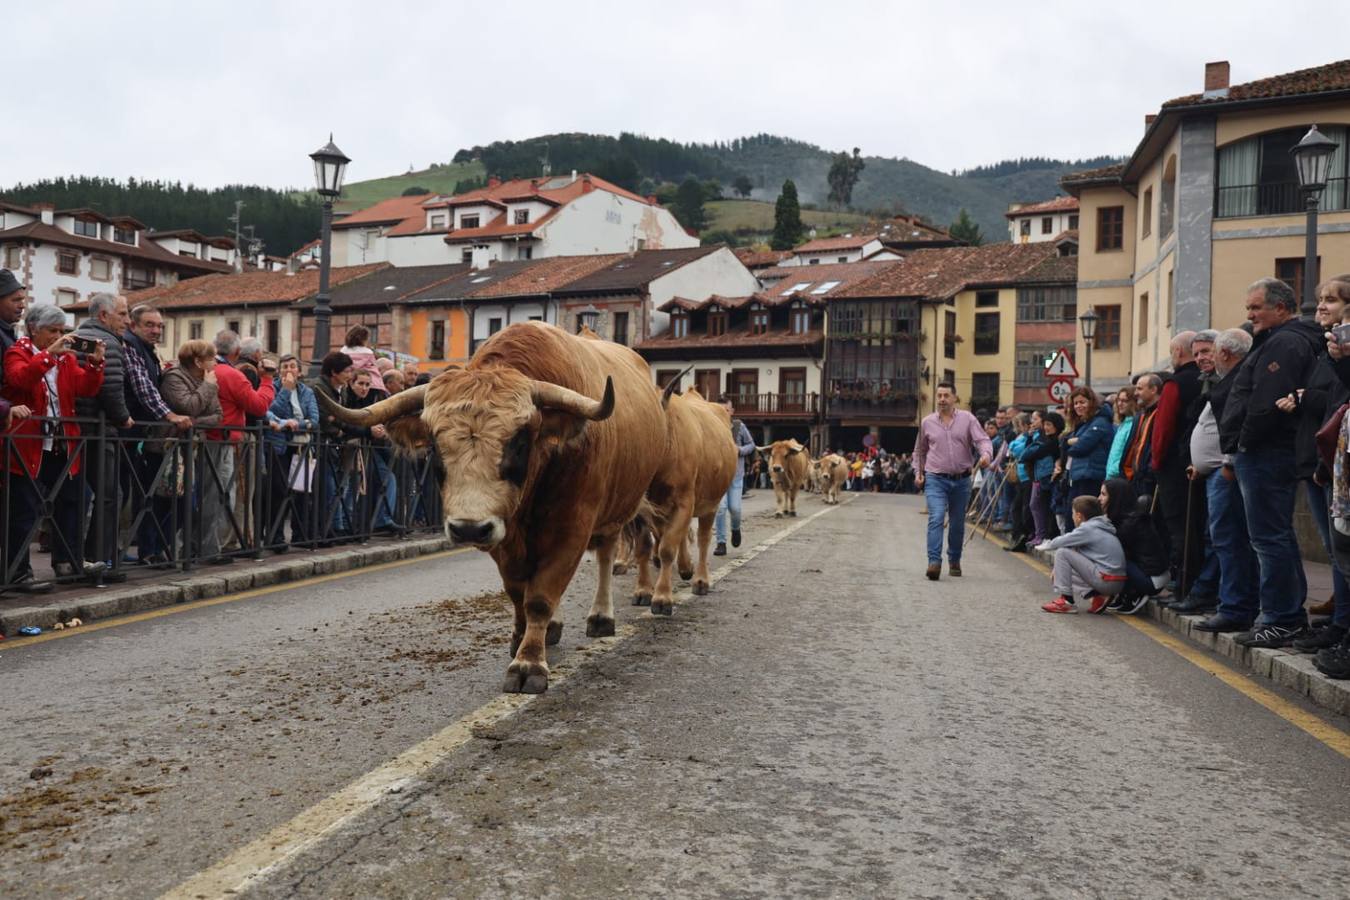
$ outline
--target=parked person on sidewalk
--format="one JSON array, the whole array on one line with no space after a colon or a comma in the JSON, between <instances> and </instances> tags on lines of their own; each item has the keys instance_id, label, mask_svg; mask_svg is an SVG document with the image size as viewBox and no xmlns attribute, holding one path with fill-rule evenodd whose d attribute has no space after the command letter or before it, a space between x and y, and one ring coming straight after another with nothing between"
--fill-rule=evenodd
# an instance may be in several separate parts
<instances>
[{"instance_id":1,"label":"parked person on sidewalk","mask_svg":"<svg viewBox=\"0 0 1350 900\"><path fill-rule=\"evenodd\" d=\"M268 489L265 494L269 504L264 518L272 529L265 542L274 550L285 549L287 542L280 513L288 499L291 503L291 541L307 541L308 504L313 458L313 450L306 450L319 427L319 413L313 389L303 382L298 358L290 353L279 358L278 377L274 380L274 399L266 414L270 429L265 435L268 458Z\"/></svg>"},{"instance_id":2,"label":"parked person on sidewalk","mask_svg":"<svg viewBox=\"0 0 1350 900\"><path fill-rule=\"evenodd\" d=\"M385 392L391 396L404 390L406 386L403 374L399 369L391 369L383 374L383 381Z\"/></svg>"},{"instance_id":3,"label":"parked person on sidewalk","mask_svg":"<svg viewBox=\"0 0 1350 900\"><path fill-rule=\"evenodd\" d=\"M149 305L141 304L131 309L129 325L123 335L126 378L126 403L132 419L137 423L126 433L129 443L123 456L123 480L129 491L132 517L142 517L135 536L139 561L145 563L166 561L167 549L163 504L156 504L153 490L165 457L158 451L159 443L147 439L163 430L149 423L163 423L177 432L184 432L192 426L191 417L174 412L165 401L158 387L164 372L156 348L162 339L164 324L161 313Z\"/></svg>"},{"instance_id":4,"label":"parked person on sidewalk","mask_svg":"<svg viewBox=\"0 0 1350 900\"><path fill-rule=\"evenodd\" d=\"M257 512L256 500L259 493L269 482L270 476L265 467L271 456L264 452L260 454L261 433L267 421L266 414L256 415L246 410L240 439L234 444L235 466L233 507L235 519L242 527L242 536L229 535L224 550L229 551L256 546L255 533ZM255 337L241 338L238 359L234 361L234 368L244 375L250 388L256 392L265 380L274 385L277 374L277 362L265 356L261 342Z\"/></svg>"},{"instance_id":5,"label":"parked person on sidewalk","mask_svg":"<svg viewBox=\"0 0 1350 900\"><path fill-rule=\"evenodd\" d=\"M1158 402L1163 386L1163 379L1155 373L1144 373L1135 378L1134 389L1136 414L1128 445L1123 453L1121 465L1121 476L1129 480L1139 497L1147 496L1152 504L1155 496L1156 480L1151 465L1152 433Z\"/></svg>"},{"instance_id":6,"label":"parked person on sidewalk","mask_svg":"<svg viewBox=\"0 0 1350 900\"><path fill-rule=\"evenodd\" d=\"M1249 534L1260 564L1260 613L1255 628L1234 638L1241 645L1262 648L1281 648L1302 637L1307 623L1303 605L1306 594L1306 578L1293 524L1297 471L1294 458L1297 421L1292 414L1281 410L1276 402L1305 387L1324 342L1322 329L1298 319L1298 302L1292 290L1284 281L1266 277L1250 285L1245 304L1254 333L1253 347L1239 369L1219 423L1223 451L1232 454L1246 514Z\"/></svg>"},{"instance_id":7,"label":"parked person on sidewalk","mask_svg":"<svg viewBox=\"0 0 1350 900\"><path fill-rule=\"evenodd\" d=\"M714 555L725 555L727 551L727 521L729 513L731 528L730 538L733 548L741 545L742 503L746 461L755 453L755 443L748 429L741 420L733 415L731 419L731 434L737 449L737 460L736 471L731 485L719 504L715 517L715 546ZM721 403L730 416L734 411L734 404L729 399Z\"/></svg>"},{"instance_id":8,"label":"parked person on sidewalk","mask_svg":"<svg viewBox=\"0 0 1350 900\"><path fill-rule=\"evenodd\" d=\"M30 593L44 592L51 587L35 580L29 557L29 541L40 510L50 502L52 563L55 574L65 579L84 574L81 526L85 502L82 466L98 454L82 452L80 443L81 427L74 420L78 401L98 396L104 380L105 349L101 343L81 360L72 350L73 336L65 333L65 313L53 304L39 304L27 308L24 318L25 335L3 354L4 396L11 404L33 413L13 423L9 436L9 534L5 571L0 573L0 583L9 582Z\"/></svg>"},{"instance_id":9,"label":"parked person on sidewalk","mask_svg":"<svg viewBox=\"0 0 1350 900\"><path fill-rule=\"evenodd\" d=\"M1075 425L1067 440L1065 453L1068 458L1068 475L1071 499L1081 496L1097 496L1106 473L1106 463L1114 436L1114 430L1109 409L1101 404L1094 390L1081 385L1070 394L1070 405Z\"/></svg>"},{"instance_id":10,"label":"parked person on sidewalk","mask_svg":"<svg viewBox=\"0 0 1350 900\"><path fill-rule=\"evenodd\" d=\"M1004 549L1010 552L1026 552L1030 540L1034 535L1034 522L1031 512L1030 500L1032 479L1023 458L1036 439L1032 424L1033 419L1039 422L1038 414L1018 413L1014 423L1017 433L1010 445L1009 453L1012 458L1007 477L1015 479L1014 499L1010 510L1012 527L1009 546Z\"/></svg>"},{"instance_id":11,"label":"parked person on sidewalk","mask_svg":"<svg viewBox=\"0 0 1350 900\"><path fill-rule=\"evenodd\" d=\"M382 374L379 367L377 357L373 349L367 346L370 336L370 332L368 328L362 325L355 325L349 329L346 335L345 343L340 352L346 353L352 361L355 371L365 371L371 375L373 383L382 383Z\"/></svg>"},{"instance_id":12,"label":"parked person on sidewalk","mask_svg":"<svg viewBox=\"0 0 1350 900\"><path fill-rule=\"evenodd\" d=\"M1215 593L1217 612L1195 627L1207 632L1241 632L1249 629L1255 620L1259 605L1259 566L1249 538L1242 495L1237 482L1230 455L1223 452L1218 423L1239 367L1251 348L1253 338L1243 330L1234 328L1221 333L1215 343L1215 371L1221 380L1211 388L1191 438L1191 465L1187 474L1205 488L1209 543L1217 563L1219 582ZM1207 611L1202 598L1193 596L1172 608L1184 615Z\"/></svg>"},{"instance_id":13,"label":"parked person on sidewalk","mask_svg":"<svg viewBox=\"0 0 1350 900\"><path fill-rule=\"evenodd\" d=\"M1184 613L1209 612L1216 606L1220 587L1219 560L1210 542L1208 523L1207 494L1203 480L1191 481L1188 474L1190 510L1187 517L1190 523L1189 557L1185 571L1189 585L1163 604L1169 608ZM1211 328L1196 333L1191 342L1191 351L1199 371L1200 390L1187 412L1187 420L1198 423L1211 391L1220 378L1215 371L1215 342L1219 333Z\"/></svg>"},{"instance_id":14,"label":"parked person on sidewalk","mask_svg":"<svg viewBox=\"0 0 1350 900\"><path fill-rule=\"evenodd\" d=\"M1032 413L1033 442L1021 459L1030 473L1032 482L1029 501L1034 529L1031 545L1037 549L1045 549L1043 545L1057 536L1059 532L1052 514L1051 502L1052 480L1056 461L1059 455L1059 441L1063 426L1063 419L1057 412Z\"/></svg>"},{"instance_id":15,"label":"parked person on sidewalk","mask_svg":"<svg viewBox=\"0 0 1350 900\"><path fill-rule=\"evenodd\" d=\"M25 288L9 269L0 268L0 359L17 341L16 327L23 317L27 302L27 296ZM3 378L0 374L0 388L4 383Z\"/></svg>"},{"instance_id":16,"label":"parked person on sidewalk","mask_svg":"<svg viewBox=\"0 0 1350 900\"><path fill-rule=\"evenodd\" d=\"M1107 460L1105 477L1109 479L1122 477L1121 467L1125 452L1130 443L1136 416L1136 406L1133 387L1126 387L1117 392L1112 412L1115 430Z\"/></svg>"},{"instance_id":17,"label":"parked person on sidewalk","mask_svg":"<svg viewBox=\"0 0 1350 900\"><path fill-rule=\"evenodd\" d=\"M1121 593L1126 583L1126 557L1113 525L1105 515L1097 497L1080 496L1072 501L1073 530L1052 540L1048 549L1054 553L1052 582L1057 598L1041 606L1048 613L1077 613L1077 599L1086 600L1088 611L1095 614L1104 612L1110 600Z\"/></svg>"},{"instance_id":18,"label":"parked person on sidewalk","mask_svg":"<svg viewBox=\"0 0 1350 900\"><path fill-rule=\"evenodd\" d=\"M1185 476L1190 433L1194 426L1193 408L1202 390L1200 370L1194 359L1191 345L1197 334L1192 331L1182 331L1173 337L1170 346L1170 358L1173 371L1164 377L1153 420L1149 463L1157 485L1157 507L1164 523L1174 580L1178 581L1177 594L1184 597L1190 586L1179 581L1184 571L1189 581L1198 574L1198 516L1190 516L1192 527L1188 529L1188 510L1193 513L1194 499L1191 482Z\"/></svg>"},{"instance_id":19,"label":"parked person on sidewalk","mask_svg":"<svg viewBox=\"0 0 1350 900\"><path fill-rule=\"evenodd\" d=\"M1171 578L1166 544L1156 528L1153 516L1149 512L1149 498L1137 498L1130 483L1122 478L1107 479L1098 500L1114 527L1125 554L1127 579L1125 589L1107 605L1110 610L1129 615L1135 614L1145 606L1149 598L1159 593Z\"/></svg>"},{"instance_id":20,"label":"parked person on sidewalk","mask_svg":"<svg viewBox=\"0 0 1350 900\"><path fill-rule=\"evenodd\" d=\"M320 517L318 537L342 539L350 534L351 523L339 490L339 476L341 469L341 448L346 435L343 423L321 410L319 433L322 439L319 452L320 490L314 491L318 498ZM341 406L343 389L350 383L353 373L352 358L342 351L332 351L322 359L320 377L310 384L316 394L323 394L335 405Z\"/></svg>"},{"instance_id":21,"label":"parked person on sidewalk","mask_svg":"<svg viewBox=\"0 0 1350 900\"><path fill-rule=\"evenodd\" d=\"M917 485L924 490L928 513L926 578L936 581L940 577L944 523L947 519L949 574L959 577L962 573L960 564L964 542L965 511L969 498L972 467L987 468L992 455L990 441L972 413L957 408L958 397L953 383L943 382L936 387L937 411L922 419L913 456Z\"/></svg>"},{"instance_id":22,"label":"parked person on sidewalk","mask_svg":"<svg viewBox=\"0 0 1350 900\"><path fill-rule=\"evenodd\" d=\"M196 431L191 434L194 441L199 441L206 431L220 425L222 414L215 375L216 359L214 344L203 340L189 340L180 346L177 353L177 365L165 371L160 383L160 391L168 406L176 413L190 417ZM194 544L201 544L202 522L209 521L203 514L206 505L197 501L207 499L206 486L214 477L206 461L212 445L199 446L195 455L188 444L170 445L167 440L177 435L176 429L171 433L164 431L154 443L156 451L162 454L174 453L177 458L174 466L194 464L193 480L195 497L184 494L179 495L175 489L167 499L168 514L175 503L179 506L178 522L180 528L187 528ZM174 536L176 548L170 552L171 559L192 554L193 549Z\"/></svg>"},{"instance_id":23,"label":"parked person on sidewalk","mask_svg":"<svg viewBox=\"0 0 1350 900\"><path fill-rule=\"evenodd\" d=\"M393 530L397 499L397 487L389 464L390 458L386 430L382 424L367 428L347 425L348 446L344 454L344 469L350 474L346 498L347 508L353 512L353 520L366 524L376 531ZM360 410L388 397L383 389L374 387L375 381L368 371L353 368L354 375L343 395L344 406ZM369 506L363 508L359 498L363 495L369 498Z\"/></svg>"}]
</instances>

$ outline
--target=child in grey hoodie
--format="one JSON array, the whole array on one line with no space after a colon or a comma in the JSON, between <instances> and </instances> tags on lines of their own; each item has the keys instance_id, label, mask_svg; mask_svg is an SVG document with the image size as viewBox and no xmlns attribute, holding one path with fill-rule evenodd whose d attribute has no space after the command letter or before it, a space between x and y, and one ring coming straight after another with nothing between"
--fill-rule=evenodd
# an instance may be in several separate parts
<instances>
[{"instance_id":1,"label":"child in grey hoodie","mask_svg":"<svg viewBox=\"0 0 1350 900\"><path fill-rule=\"evenodd\" d=\"M1053 540L1048 549L1054 551L1053 586L1058 598L1041 606L1044 611L1052 613L1076 613L1075 597L1089 599L1089 611L1095 614L1103 611L1111 597L1121 592L1126 582L1126 562L1124 552L1110 520L1104 516L1098 498L1081 495L1072 502L1074 530Z\"/></svg>"}]
</instances>

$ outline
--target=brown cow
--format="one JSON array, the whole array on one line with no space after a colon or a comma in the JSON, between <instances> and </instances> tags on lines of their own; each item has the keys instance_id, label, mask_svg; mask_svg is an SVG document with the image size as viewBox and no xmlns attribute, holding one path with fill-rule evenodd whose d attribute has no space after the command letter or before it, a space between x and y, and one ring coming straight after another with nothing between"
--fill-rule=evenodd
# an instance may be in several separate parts
<instances>
[{"instance_id":1,"label":"brown cow","mask_svg":"<svg viewBox=\"0 0 1350 900\"><path fill-rule=\"evenodd\" d=\"M848 471L848 464L846 460L837 454L830 454L817 461L821 472L821 489L824 495L823 499L826 504L837 504L839 500L839 492L847 479Z\"/></svg>"},{"instance_id":2,"label":"brown cow","mask_svg":"<svg viewBox=\"0 0 1350 900\"><path fill-rule=\"evenodd\" d=\"M634 517L666 450L666 419L645 362L634 352L616 343L574 336L552 325L530 322L512 325L488 339L465 368L447 369L428 385L408 390L359 411L325 404L326 412L352 424L367 426L409 416L389 429L404 446L432 445L444 464L443 505L445 530L455 541L488 551L496 563L515 611L512 655L503 690L538 694L548 687L545 644L558 642L562 621L555 621L561 598L588 547L596 552L599 582L586 624L589 637L615 633L610 580L619 530Z\"/></svg>"},{"instance_id":3,"label":"brown cow","mask_svg":"<svg viewBox=\"0 0 1350 900\"><path fill-rule=\"evenodd\" d=\"M769 469L775 493L776 505L775 518L780 518L785 514L792 517L797 515L795 507L797 493L806 479L809 457L804 448L795 440L781 440L757 449L769 455Z\"/></svg>"},{"instance_id":4,"label":"brown cow","mask_svg":"<svg viewBox=\"0 0 1350 900\"><path fill-rule=\"evenodd\" d=\"M710 587L708 559L715 514L734 477L738 453L730 429L730 415L722 405L708 402L693 388L683 395L670 396L675 380L662 396L667 418L666 453L648 491L651 524L654 529L661 568L653 590L650 572L650 538L640 544L637 554L638 580L634 598L635 605L650 605L653 616L673 614L673 576L677 563L684 578L693 575L694 594L705 595ZM698 518L697 570L692 572L686 547L690 524L692 518Z\"/></svg>"}]
</instances>

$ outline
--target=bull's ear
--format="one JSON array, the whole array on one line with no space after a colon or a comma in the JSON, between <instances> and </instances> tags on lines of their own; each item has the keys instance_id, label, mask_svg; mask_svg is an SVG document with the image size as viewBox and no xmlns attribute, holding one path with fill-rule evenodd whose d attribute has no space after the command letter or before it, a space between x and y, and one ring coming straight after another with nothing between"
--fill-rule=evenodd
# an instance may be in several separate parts
<instances>
[{"instance_id":1,"label":"bull's ear","mask_svg":"<svg viewBox=\"0 0 1350 900\"><path fill-rule=\"evenodd\" d=\"M796 447L791 447L787 448L788 455L794 455L801 452L805 448L798 446Z\"/></svg>"},{"instance_id":2,"label":"bull's ear","mask_svg":"<svg viewBox=\"0 0 1350 900\"><path fill-rule=\"evenodd\" d=\"M539 431L539 438L545 448L560 448L580 439L584 433L589 420L584 417L565 412L549 410L540 412L541 420Z\"/></svg>"},{"instance_id":3,"label":"bull's ear","mask_svg":"<svg viewBox=\"0 0 1350 900\"><path fill-rule=\"evenodd\" d=\"M419 452L430 445L430 432L420 416L405 416L389 422L385 424L387 436L397 449L406 452Z\"/></svg>"}]
</instances>

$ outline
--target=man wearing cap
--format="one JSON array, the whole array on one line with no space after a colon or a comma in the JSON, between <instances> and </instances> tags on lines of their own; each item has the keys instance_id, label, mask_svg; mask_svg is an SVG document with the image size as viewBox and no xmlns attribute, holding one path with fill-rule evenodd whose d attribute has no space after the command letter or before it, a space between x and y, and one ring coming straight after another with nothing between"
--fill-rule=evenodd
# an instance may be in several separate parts
<instances>
[{"instance_id":1,"label":"man wearing cap","mask_svg":"<svg viewBox=\"0 0 1350 900\"><path fill-rule=\"evenodd\" d=\"M0 357L17 342L15 327L22 318L26 305L27 296L24 287L10 270L0 268ZM0 385L3 385L3 373L0 371Z\"/></svg>"}]
</instances>

